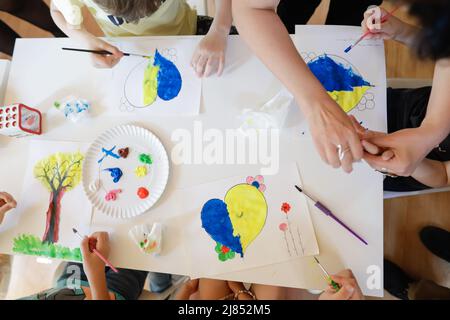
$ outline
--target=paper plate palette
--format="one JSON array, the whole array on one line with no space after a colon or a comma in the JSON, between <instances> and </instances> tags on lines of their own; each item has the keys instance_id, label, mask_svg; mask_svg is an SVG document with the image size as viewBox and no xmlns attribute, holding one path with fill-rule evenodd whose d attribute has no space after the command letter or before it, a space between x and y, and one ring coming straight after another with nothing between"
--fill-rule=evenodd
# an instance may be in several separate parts
<instances>
[{"instance_id":1,"label":"paper plate palette","mask_svg":"<svg viewBox=\"0 0 450 320\"><path fill-rule=\"evenodd\" d=\"M105 132L92 143L87 152L83 168L83 188L89 200L96 209L114 218L131 218L142 214L149 210L158 200L164 192L169 177L169 161L165 148L157 137L147 129L131 125L123 125L111 129ZM123 174L116 183L111 171L117 172L117 167ZM148 196L144 198L139 197L138 190L143 188L148 191ZM124 157L120 156L119 150L128 148L128 155ZM144 155L143 159L148 161L142 161L142 155Z\"/></svg>"}]
</instances>

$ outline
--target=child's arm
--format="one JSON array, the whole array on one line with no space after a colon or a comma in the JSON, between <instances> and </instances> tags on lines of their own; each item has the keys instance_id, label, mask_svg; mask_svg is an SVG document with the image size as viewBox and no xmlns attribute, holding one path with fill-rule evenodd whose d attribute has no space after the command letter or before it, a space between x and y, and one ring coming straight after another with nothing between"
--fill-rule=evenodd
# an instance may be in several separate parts
<instances>
[{"instance_id":1,"label":"child's arm","mask_svg":"<svg viewBox=\"0 0 450 320\"><path fill-rule=\"evenodd\" d=\"M91 235L91 237L83 239L81 245L81 249L83 257L83 264L84 270L88 279L92 294L92 300L110 300L110 298L107 286L105 272L105 264L95 253L90 250L90 246L94 246L106 259L109 254L109 240L107 232L99 232Z\"/></svg>"},{"instance_id":2,"label":"child's arm","mask_svg":"<svg viewBox=\"0 0 450 320\"><path fill-rule=\"evenodd\" d=\"M309 69L301 57L286 29L276 12L277 0L233 0L232 6L233 18L241 36L262 61L281 81L294 96L308 121L315 145L322 159L327 163L336 168L341 167L347 172L352 172L352 162L360 160L363 155L363 150L359 139L348 116L328 94L318 80ZM342 160L339 159L338 148L339 144L344 150L348 150Z\"/></svg>"},{"instance_id":3,"label":"child's arm","mask_svg":"<svg viewBox=\"0 0 450 320\"><path fill-rule=\"evenodd\" d=\"M362 23L363 33L370 29L372 34L368 35L366 39L391 39L402 43L409 47L412 47L415 39L420 29L399 19L394 16L390 16L386 22L380 24L375 21L375 16L379 20L389 12L379 7L374 7L367 10L364 15L364 19Z\"/></svg>"},{"instance_id":4,"label":"child's arm","mask_svg":"<svg viewBox=\"0 0 450 320\"><path fill-rule=\"evenodd\" d=\"M199 44L193 56L191 63L192 66L199 77L208 77L216 72L219 77L222 73L224 68L227 39L232 23L232 19L231 0L216 0L216 13L212 24L209 31Z\"/></svg>"},{"instance_id":5,"label":"child's arm","mask_svg":"<svg viewBox=\"0 0 450 320\"><path fill-rule=\"evenodd\" d=\"M79 16L78 18L74 18L76 24L71 24L67 21L61 11L55 4L53 0L50 7L51 15L56 25L69 37L75 39L89 49L96 50L105 50L111 52L112 55L105 56L92 54L91 56L94 66L101 68L110 68L116 65L120 60L123 54L120 50L97 37L105 36L103 32L96 22L94 18L90 13L86 6L80 7L74 6L74 16ZM70 0L64 0L64 4L68 4L70 7ZM77 15L76 10L82 10Z\"/></svg>"},{"instance_id":6,"label":"child's arm","mask_svg":"<svg viewBox=\"0 0 450 320\"><path fill-rule=\"evenodd\" d=\"M425 185L433 188L437 188L444 187L450 185L450 162L441 162L433 160L428 159L424 159L413 173L411 176L418 181Z\"/></svg>"}]
</instances>

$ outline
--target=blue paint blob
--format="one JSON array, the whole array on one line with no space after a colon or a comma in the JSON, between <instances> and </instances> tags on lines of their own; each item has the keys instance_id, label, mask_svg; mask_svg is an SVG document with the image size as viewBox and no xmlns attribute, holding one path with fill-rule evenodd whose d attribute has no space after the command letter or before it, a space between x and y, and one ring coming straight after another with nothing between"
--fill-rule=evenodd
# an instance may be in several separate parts
<instances>
[{"instance_id":1,"label":"blue paint blob","mask_svg":"<svg viewBox=\"0 0 450 320\"><path fill-rule=\"evenodd\" d=\"M258 190L260 186L259 182L255 181L252 183L252 186L256 187Z\"/></svg>"},{"instance_id":2,"label":"blue paint blob","mask_svg":"<svg viewBox=\"0 0 450 320\"><path fill-rule=\"evenodd\" d=\"M178 69L173 62L165 58L156 50L155 55L154 62L154 66L159 66L158 76L157 74L158 89L157 91L160 98L166 101L171 100L178 96L182 86L182 80L181 75Z\"/></svg>"},{"instance_id":3,"label":"blue paint blob","mask_svg":"<svg viewBox=\"0 0 450 320\"><path fill-rule=\"evenodd\" d=\"M243 251L239 236L233 236L233 227L231 222L226 204L221 199L210 199L203 207L201 213L202 226L211 237L215 241L229 248L243 257Z\"/></svg>"},{"instance_id":4,"label":"blue paint blob","mask_svg":"<svg viewBox=\"0 0 450 320\"><path fill-rule=\"evenodd\" d=\"M338 63L328 56L327 55L323 55L307 64L312 72L318 79L328 92L335 91L353 91L353 87L370 86L371 84L363 79L362 76L357 73L350 67L346 67Z\"/></svg>"},{"instance_id":5,"label":"blue paint blob","mask_svg":"<svg viewBox=\"0 0 450 320\"><path fill-rule=\"evenodd\" d=\"M109 171L112 178L113 178L113 182L115 183L119 182L123 174L122 170L119 168L106 168L108 169L104 169L104 171Z\"/></svg>"}]
</instances>

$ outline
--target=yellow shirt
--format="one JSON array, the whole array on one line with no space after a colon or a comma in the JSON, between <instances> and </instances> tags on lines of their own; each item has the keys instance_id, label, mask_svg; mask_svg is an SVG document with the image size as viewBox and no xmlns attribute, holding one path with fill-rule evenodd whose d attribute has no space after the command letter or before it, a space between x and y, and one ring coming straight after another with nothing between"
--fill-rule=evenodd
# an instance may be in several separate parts
<instances>
[{"instance_id":1,"label":"yellow shirt","mask_svg":"<svg viewBox=\"0 0 450 320\"><path fill-rule=\"evenodd\" d=\"M136 23L127 23L123 18L110 15L101 8L92 0L59 0L59 2L64 1L70 2L71 6L77 6L81 7L85 5L89 10L107 37L135 36L155 36L178 35L195 35L197 30L197 12L189 6L185 0L166 0L154 13L147 17L141 19ZM65 17L67 16L64 11L68 6L58 6L58 8Z\"/></svg>"}]
</instances>

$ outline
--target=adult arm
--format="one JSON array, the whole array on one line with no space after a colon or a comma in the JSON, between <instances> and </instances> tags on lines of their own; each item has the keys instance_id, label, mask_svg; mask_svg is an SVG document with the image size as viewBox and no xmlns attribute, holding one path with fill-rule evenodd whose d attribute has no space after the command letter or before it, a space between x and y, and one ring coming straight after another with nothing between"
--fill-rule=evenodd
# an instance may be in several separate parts
<instances>
[{"instance_id":1,"label":"adult arm","mask_svg":"<svg viewBox=\"0 0 450 320\"><path fill-rule=\"evenodd\" d=\"M350 172L352 168L352 162L360 159L363 154L362 146L348 116L329 96L318 80L311 72L299 54L282 22L275 11L278 1L274 0L233 0L232 7L234 20L241 36L262 61L280 80L294 96L308 121L316 147L322 159L334 167L342 166L346 172ZM343 160L339 159L337 149L340 144L346 152Z\"/></svg>"}]
</instances>

